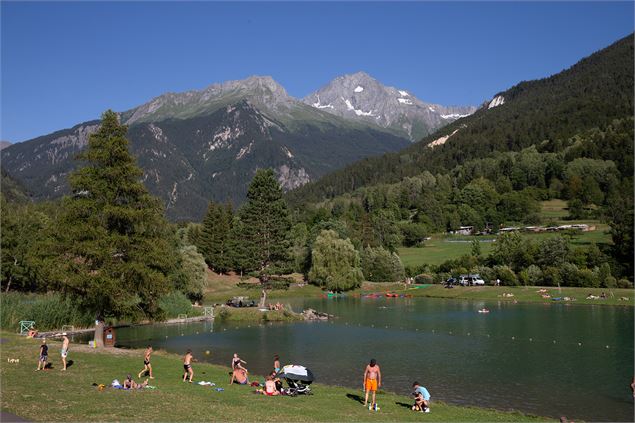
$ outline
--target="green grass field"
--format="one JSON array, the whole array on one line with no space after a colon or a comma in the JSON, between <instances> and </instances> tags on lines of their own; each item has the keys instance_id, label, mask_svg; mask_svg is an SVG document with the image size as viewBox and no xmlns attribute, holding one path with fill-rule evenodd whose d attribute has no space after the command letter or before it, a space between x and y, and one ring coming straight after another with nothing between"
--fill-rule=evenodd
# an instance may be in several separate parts
<instances>
[{"instance_id":1,"label":"green grass field","mask_svg":"<svg viewBox=\"0 0 635 423\"><path fill-rule=\"evenodd\" d=\"M557 199L551 199L553 200L545 201L541 202L541 215L544 220L551 220L562 221L568 214L567 206L567 202L563 200Z\"/></svg>"},{"instance_id":2,"label":"green grass field","mask_svg":"<svg viewBox=\"0 0 635 423\"><path fill-rule=\"evenodd\" d=\"M441 234L433 235L431 240L426 241L423 247L408 248L404 247L398 249L398 253L404 265L413 267L425 264L438 265L447 260L458 258L471 252L472 247L471 240L480 239L481 254L486 255L493 249L494 243L485 241L495 240L495 236L460 236ZM568 224L577 223L585 223L596 226L595 231L581 232L570 238L570 243L572 247L589 245L593 243L611 243L608 225L593 221L567 221ZM538 242L543 239L558 236L563 236L562 233L552 232L544 232L542 233L522 233L522 237Z\"/></svg>"},{"instance_id":3,"label":"green grass field","mask_svg":"<svg viewBox=\"0 0 635 423\"><path fill-rule=\"evenodd\" d=\"M632 307L635 303L635 292L631 289L582 288L578 287L564 287L560 289L556 287L538 287L534 286L522 287L493 286L465 287L458 286L451 289L445 288L441 285L427 285L420 287L398 291L418 297L445 298L475 300L502 301L511 302L516 301L521 302L581 304L624 306ZM545 289L552 298L559 297L575 298L575 301L555 301L550 298L543 298L538 290ZM585 299L589 293L599 297L603 291L607 295L607 299ZM514 295L511 297L503 297L504 293ZM629 298L624 301L620 298Z\"/></svg>"},{"instance_id":4,"label":"green grass field","mask_svg":"<svg viewBox=\"0 0 635 423\"><path fill-rule=\"evenodd\" d=\"M415 413L409 409L411 398L385 392L378 394L379 412L370 412L358 402L361 390L312 384L314 395L293 397L267 397L253 393L255 388L228 384L228 368L202 363L193 363L194 381L211 381L225 390L218 393L214 388L182 382L182 362L178 356L160 351L154 353L152 361L155 378L151 383L156 390L125 391L109 388L99 391L92 383L110 385L113 379L123 380L128 373L135 375L142 369L143 351L111 349L107 352L96 351L85 346L71 344L69 359L75 361L66 372L60 372L58 344L51 341L49 357L53 360L53 370L36 372L39 341L3 332L0 371L2 382L2 410L33 421L95 422L100 421L141 421L145 422L168 421L370 421L544 421L548 419L529 416L518 413L468 407L455 406L433 401L430 414ZM435 387L427 386L433 396ZM251 380L263 380L252 376Z\"/></svg>"}]
</instances>

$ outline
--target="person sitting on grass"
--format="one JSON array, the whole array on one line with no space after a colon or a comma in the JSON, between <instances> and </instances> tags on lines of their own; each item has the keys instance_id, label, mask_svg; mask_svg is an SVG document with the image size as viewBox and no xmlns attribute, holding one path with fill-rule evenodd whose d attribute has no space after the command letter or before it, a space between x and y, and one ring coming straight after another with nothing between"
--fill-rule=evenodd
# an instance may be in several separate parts
<instances>
[{"instance_id":1,"label":"person sitting on grass","mask_svg":"<svg viewBox=\"0 0 635 423\"><path fill-rule=\"evenodd\" d=\"M280 395L280 392L276 389L276 385L274 381L272 376L267 376L266 378L265 385L264 389L259 389L257 392L261 393L268 396L275 396Z\"/></svg>"},{"instance_id":2,"label":"person sitting on grass","mask_svg":"<svg viewBox=\"0 0 635 423\"><path fill-rule=\"evenodd\" d=\"M248 384L247 370L240 368L235 368L232 373L232 378L231 376L230 384L234 384L234 381L239 384L244 385Z\"/></svg>"},{"instance_id":3,"label":"person sitting on grass","mask_svg":"<svg viewBox=\"0 0 635 423\"><path fill-rule=\"evenodd\" d=\"M46 369L48 357L48 345L46 345L46 339L43 339L40 347L39 356L38 366L36 370L37 371Z\"/></svg>"},{"instance_id":4,"label":"person sitting on grass","mask_svg":"<svg viewBox=\"0 0 635 423\"><path fill-rule=\"evenodd\" d=\"M276 373L275 371L271 373L270 376L275 385L275 389L281 394L284 394L283 385L281 381L280 378L277 377L277 371Z\"/></svg>"},{"instance_id":5,"label":"person sitting on grass","mask_svg":"<svg viewBox=\"0 0 635 423\"><path fill-rule=\"evenodd\" d=\"M415 403L412 408L412 410L417 411L428 413L431 411L429 407L430 403L430 395L427 389L419 384L420 383L415 381L413 384L413 388L414 390L413 395L415 395Z\"/></svg>"},{"instance_id":6,"label":"person sitting on grass","mask_svg":"<svg viewBox=\"0 0 635 423\"><path fill-rule=\"evenodd\" d=\"M148 384L148 379L146 379L143 383L139 384L135 382L132 378L130 374L128 374L126 380L124 381L123 388L126 389L141 389L145 388Z\"/></svg>"}]
</instances>

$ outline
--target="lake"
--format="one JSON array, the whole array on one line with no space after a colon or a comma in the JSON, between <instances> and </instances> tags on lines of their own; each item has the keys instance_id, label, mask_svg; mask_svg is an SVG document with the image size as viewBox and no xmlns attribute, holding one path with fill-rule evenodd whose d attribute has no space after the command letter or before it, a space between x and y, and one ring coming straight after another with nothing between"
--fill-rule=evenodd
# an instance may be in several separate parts
<instances>
[{"instance_id":1,"label":"lake","mask_svg":"<svg viewBox=\"0 0 635 423\"><path fill-rule=\"evenodd\" d=\"M283 364L293 363L308 366L315 374L317 382L350 387L353 394L361 392L364 367L370 358L376 358L382 369L384 389L407 394L413 381L417 380L429 390L433 399L457 404L518 410L540 415L599 421L633 421L633 400L629 386L634 373L633 356L633 307L592 306L557 304L517 304L481 301L477 302L420 298L319 298L287 301L297 310L309 307L336 315L337 319L327 322L305 322L290 324L238 325L215 322L175 325L155 325L118 329L118 345L129 347L142 347L150 343L156 348L182 354L189 347L198 359L229 366L232 353L238 352L252 374L271 372L274 354L279 354ZM488 306L490 314L479 314L477 309Z\"/></svg>"}]
</instances>

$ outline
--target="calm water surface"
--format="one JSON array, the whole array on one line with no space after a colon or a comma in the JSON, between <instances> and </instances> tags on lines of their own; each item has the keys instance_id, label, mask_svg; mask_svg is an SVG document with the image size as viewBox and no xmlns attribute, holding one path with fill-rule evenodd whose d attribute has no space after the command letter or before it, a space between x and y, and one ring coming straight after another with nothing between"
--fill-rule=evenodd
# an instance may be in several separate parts
<instances>
[{"instance_id":1,"label":"calm water surface","mask_svg":"<svg viewBox=\"0 0 635 423\"><path fill-rule=\"evenodd\" d=\"M349 387L361 391L363 369L369 358L376 358L381 367L385 389L406 394L414 380L421 382L435 399L457 404L519 410L528 413L557 417L563 415L573 418L598 421L633 421L633 400L629 385L634 372L633 355L634 312L632 307L584 306L569 306L562 304L517 304L430 299L353 298L292 300L291 305L297 310L308 307L336 315L337 319L330 322L239 326L214 322L179 325L158 325L119 329L118 345L140 347L150 343L155 347L178 353L190 347L198 359L229 366L232 354L238 351L252 373L261 374L271 371L274 354L280 354L283 363L303 364L314 372L318 382ZM476 311L485 305L492 311L488 314L480 314Z\"/></svg>"}]
</instances>

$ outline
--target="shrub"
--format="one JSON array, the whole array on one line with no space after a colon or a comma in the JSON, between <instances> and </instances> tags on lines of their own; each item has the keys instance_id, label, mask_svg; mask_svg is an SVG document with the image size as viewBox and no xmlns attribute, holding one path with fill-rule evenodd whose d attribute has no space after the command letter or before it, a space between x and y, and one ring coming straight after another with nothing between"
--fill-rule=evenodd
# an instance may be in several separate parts
<instances>
[{"instance_id":1,"label":"shrub","mask_svg":"<svg viewBox=\"0 0 635 423\"><path fill-rule=\"evenodd\" d=\"M329 230L325 230L320 233L313 245L312 253L312 267L308 274L309 281L324 288L340 292L356 288L362 283L363 275L360 266L360 258L349 239L341 239L335 231Z\"/></svg>"},{"instance_id":2,"label":"shrub","mask_svg":"<svg viewBox=\"0 0 635 423\"><path fill-rule=\"evenodd\" d=\"M516 276L512 269L507 266L504 265L500 266L494 266L493 270L496 276L496 278L500 279L501 285L510 286L514 286L518 285L518 281Z\"/></svg>"},{"instance_id":3,"label":"shrub","mask_svg":"<svg viewBox=\"0 0 635 423\"><path fill-rule=\"evenodd\" d=\"M415 277L414 279L416 284L430 284L434 283L434 277L428 274L420 274L416 276Z\"/></svg>"},{"instance_id":4,"label":"shrub","mask_svg":"<svg viewBox=\"0 0 635 423\"><path fill-rule=\"evenodd\" d=\"M95 316L91 313L80 310L70 299L64 298L59 294L25 294L14 292L0 294L0 323L3 330L19 331L19 320L31 320L36 322L36 328L41 331L55 329L61 329L63 325L72 325L78 327L92 327Z\"/></svg>"},{"instance_id":5,"label":"shrub","mask_svg":"<svg viewBox=\"0 0 635 423\"><path fill-rule=\"evenodd\" d=\"M179 314L186 314L191 317L194 314L201 314L197 310L193 308L191 302L185 294L179 291L175 291L160 298L158 302L159 306L163 313L162 317L173 318L178 317Z\"/></svg>"},{"instance_id":6,"label":"shrub","mask_svg":"<svg viewBox=\"0 0 635 423\"><path fill-rule=\"evenodd\" d=\"M586 287L600 287L599 280L596 275L592 270L586 269L582 269L577 272L577 286Z\"/></svg>"},{"instance_id":7,"label":"shrub","mask_svg":"<svg viewBox=\"0 0 635 423\"><path fill-rule=\"evenodd\" d=\"M623 278L617 281L617 287L619 288L623 288L627 289L630 288L632 289L634 284L627 279Z\"/></svg>"},{"instance_id":8,"label":"shrub","mask_svg":"<svg viewBox=\"0 0 635 423\"><path fill-rule=\"evenodd\" d=\"M381 247L374 248L370 247L366 247L363 251L361 257L362 267L365 278L369 281L376 282L391 282L403 280L405 276L403 266L398 256Z\"/></svg>"}]
</instances>

